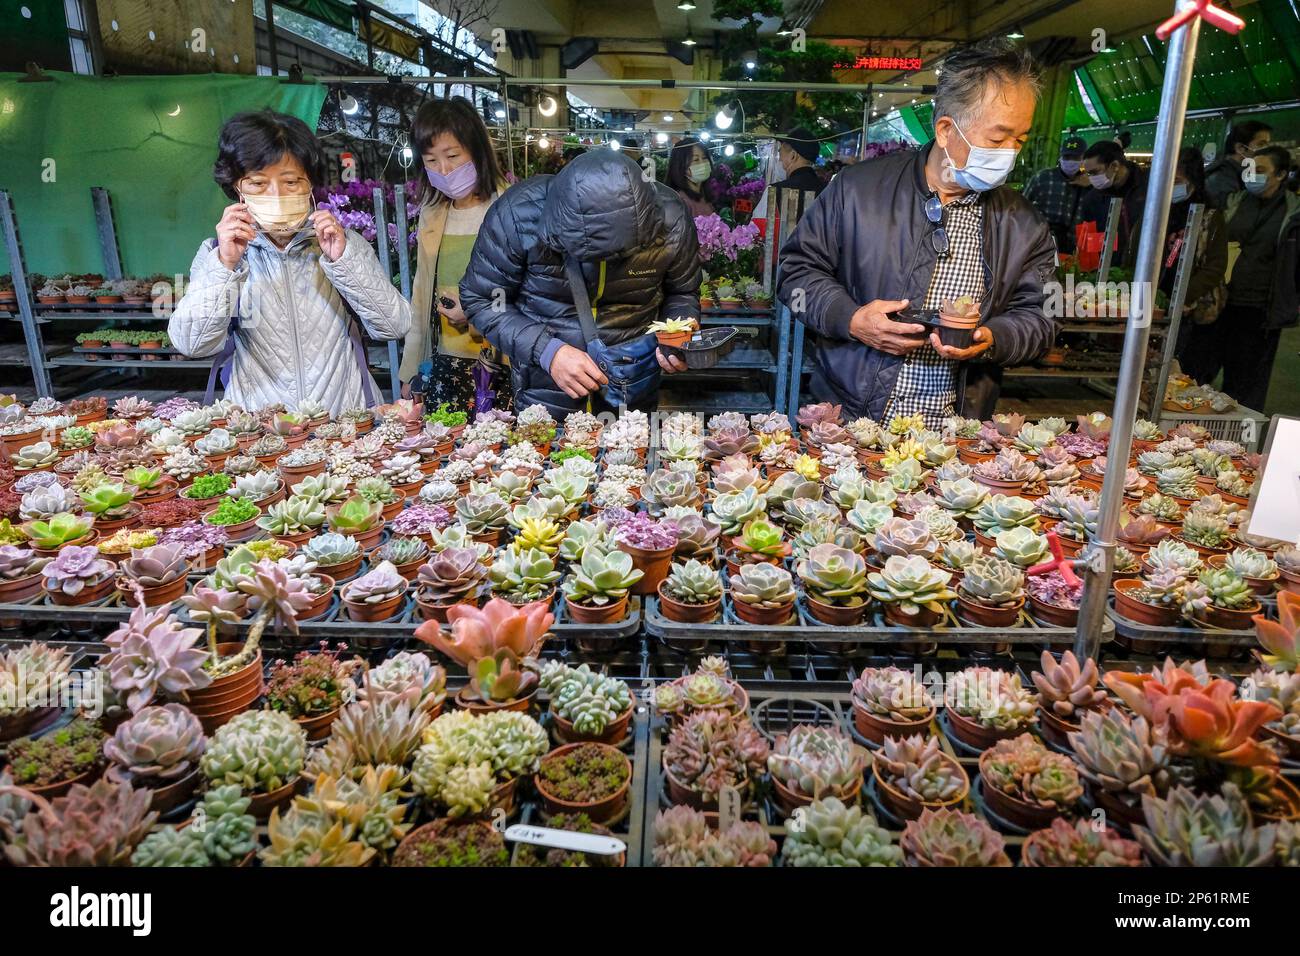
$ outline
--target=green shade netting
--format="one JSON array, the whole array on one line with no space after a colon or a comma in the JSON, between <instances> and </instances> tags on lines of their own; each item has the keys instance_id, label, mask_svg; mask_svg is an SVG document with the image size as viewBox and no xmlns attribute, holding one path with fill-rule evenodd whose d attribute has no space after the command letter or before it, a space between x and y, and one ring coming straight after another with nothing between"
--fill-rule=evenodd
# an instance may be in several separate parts
<instances>
[{"instance_id":1,"label":"green shade netting","mask_svg":"<svg viewBox=\"0 0 1300 956\"><path fill-rule=\"evenodd\" d=\"M106 186L111 196L123 269L127 275L186 272L201 241L212 234L228 200L211 179L219 128L234 113L266 107L298 117L315 129L327 88L316 83L286 84L276 78L216 74L101 78L54 72L52 83L19 83L16 74L0 74L0 187L10 192L29 273L104 272L90 192L91 186ZM0 272L12 271L0 242Z\"/></svg>"}]
</instances>

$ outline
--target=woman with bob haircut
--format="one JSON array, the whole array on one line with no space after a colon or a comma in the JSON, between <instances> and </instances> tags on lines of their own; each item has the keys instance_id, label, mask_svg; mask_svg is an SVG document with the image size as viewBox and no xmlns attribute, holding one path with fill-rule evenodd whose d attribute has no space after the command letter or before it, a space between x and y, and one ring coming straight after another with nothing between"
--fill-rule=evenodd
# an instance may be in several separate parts
<instances>
[{"instance_id":1,"label":"woman with bob haircut","mask_svg":"<svg viewBox=\"0 0 1300 956\"><path fill-rule=\"evenodd\" d=\"M424 166L418 185L420 206L417 255L411 302L412 327L406 338L400 374L406 398L423 362L432 363L424 400L431 408L444 403L473 415L487 407L508 408L511 401L510 379L499 352L470 324L460 304L458 287L488 209L507 186L483 121L468 99L430 99L420 106L412 125L411 141Z\"/></svg>"},{"instance_id":2,"label":"woman with bob haircut","mask_svg":"<svg viewBox=\"0 0 1300 956\"><path fill-rule=\"evenodd\" d=\"M206 239L193 260L189 283L169 322L169 335L180 352L193 357L217 356L208 388L209 401L218 367L229 366L225 397L250 410L280 403L293 410L304 401L318 402L336 416L347 409L379 405L379 392L368 369L356 317L373 339L392 339L404 336L410 326L410 307L395 288L372 248L358 233L344 229L329 210L313 211L312 188L326 184L325 157L314 135L302 120L268 110L233 115L222 127L212 175L232 202L216 225L216 237Z\"/></svg>"}]
</instances>

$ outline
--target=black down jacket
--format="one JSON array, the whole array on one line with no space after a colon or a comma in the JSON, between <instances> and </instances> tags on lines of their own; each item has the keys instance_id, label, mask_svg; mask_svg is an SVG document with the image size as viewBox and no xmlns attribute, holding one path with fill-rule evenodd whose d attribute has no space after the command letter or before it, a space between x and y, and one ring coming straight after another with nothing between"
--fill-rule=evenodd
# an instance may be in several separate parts
<instances>
[{"instance_id":1,"label":"black down jacket","mask_svg":"<svg viewBox=\"0 0 1300 956\"><path fill-rule=\"evenodd\" d=\"M777 295L818 338L811 386L815 400L841 403L847 416L880 419L900 373L902 358L869 348L849 335L850 319L859 306L875 300L908 300L919 305L924 300L937 261L923 204L930 194L923 170L930 146L918 151L901 151L851 166L839 173L801 219L780 254ZM985 295L983 324L994 333L994 346L980 357L959 367L958 413L986 420L993 410L1001 385L1001 368L1034 361L1050 348L1059 324L1044 312L1044 283L1054 279L1055 247L1045 220L1016 191L1004 186L981 194Z\"/></svg>"},{"instance_id":2,"label":"black down jacket","mask_svg":"<svg viewBox=\"0 0 1300 956\"><path fill-rule=\"evenodd\" d=\"M582 407L559 388L548 373L557 341L584 350L585 342L565 273L566 255L580 261L601 341L613 345L644 333L649 323L662 317L698 317L701 270L695 226L684 204L671 188L643 178L641 167L627 157L607 149L595 149L575 159L558 174L534 176L509 188L490 208L474 245L470 263L459 287L462 306L473 325L510 358L517 408L540 401L555 413Z\"/></svg>"}]
</instances>

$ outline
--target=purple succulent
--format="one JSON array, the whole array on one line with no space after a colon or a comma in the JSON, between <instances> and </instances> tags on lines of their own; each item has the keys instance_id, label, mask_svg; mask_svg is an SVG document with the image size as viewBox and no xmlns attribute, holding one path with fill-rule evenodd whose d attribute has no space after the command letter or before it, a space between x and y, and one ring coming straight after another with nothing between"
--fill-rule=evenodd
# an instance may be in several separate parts
<instances>
[{"instance_id":1,"label":"purple succulent","mask_svg":"<svg viewBox=\"0 0 1300 956\"><path fill-rule=\"evenodd\" d=\"M638 513L616 526L613 533L616 540L626 545L648 551L660 551L675 546L678 538L678 528L673 524L654 520L644 513Z\"/></svg>"},{"instance_id":2,"label":"purple succulent","mask_svg":"<svg viewBox=\"0 0 1300 956\"><path fill-rule=\"evenodd\" d=\"M145 707L119 725L114 735L104 742L103 752L130 781L153 785L163 785L173 782L186 775L196 766L206 747L206 740L200 720L181 704L169 703L164 705Z\"/></svg>"},{"instance_id":3,"label":"purple succulent","mask_svg":"<svg viewBox=\"0 0 1300 956\"><path fill-rule=\"evenodd\" d=\"M438 440L425 432L418 432L404 438L393 446L396 453L416 454L424 458L431 458L437 455Z\"/></svg>"},{"instance_id":4,"label":"purple succulent","mask_svg":"<svg viewBox=\"0 0 1300 956\"><path fill-rule=\"evenodd\" d=\"M443 530L453 522L452 514L442 505L435 506L413 505L398 514L389 524L391 531L397 536L424 536L435 530Z\"/></svg>"},{"instance_id":5,"label":"purple succulent","mask_svg":"<svg viewBox=\"0 0 1300 956\"><path fill-rule=\"evenodd\" d=\"M168 584L186 575L188 571L188 564L183 553L183 547L176 545L158 544L144 549L132 549L131 557L120 563L120 568L125 575L143 587L153 588Z\"/></svg>"},{"instance_id":6,"label":"purple succulent","mask_svg":"<svg viewBox=\"0 0 1300 956\"><path fill-rule=\"evenodd\" d=\"M32 576L44 569L51 559L37 556L33 550L13 545L0 545L0 581L13 581Z\"/></svg>"},{"instance_id":7,"label":"purple succulent","mask_svg":"<svg viewBox=\"0 0 1300 956\"><path fill-rule=\"evenodd\" d=\"M183 595L180 599L193 621L211 625L224 632L232 631L243 617L247 603L247 595L222 588L213 588L198 583L190 594Z\"/></svg>"},{"instance_id":8,"label":"purple succulent","mask_svg":"<svg viewBox=\"0 0 1300 956\"><path fill-rule=\"evenodd\" d=\"M628 521L632 520L635 516L635 512L621 507L612 507L601 510L597 517L598 523L608 530L616 529Z\"/></svg>"},{"instance_id":9,"label":"purple succulent","mask_svg":"<svg viewBox=\"0 0 1300 956\"><path fill-rule=\"evenodd\" d=\"M183 412L201 407L198 403L180 396L175 396L159 404L154 410L154 416L166 422L172 421L175 417Z\"/></svg>"},{"instance_id":10,"label":"purple succulent","mask_svg":"<svg viewBox=\"0 0 1300 956\"><path fill-rule=\"evenodd\" d=\"M13 488L19 494L25 494L38 488L43 488L57 484L64 484L55 472L45 472L34 472L24 475L15 482Z\"/></svg>"},{"instance_id":11,"label":"purple succulent","mask_svg":"<svg viewBox=\"0 0 1300 956\"><path fill-rule=\"evenodd\" d=\"M116 690L127 692L127 705L132 712L137 712L159 695L177 697L190 690L208 687L212 678L203 668L208 652L195 646L203 634L199 628L184 628L166 607L151 610L137 604L127 620L104 640L112 653L101 663L108 668L110 685Z\"/></svg>"},{"instance_id":12,"label":"purple succulent","mask_svg":"<svg viewBox=\"0 0 1300 956\"><path fill-rule=\"evenodd\" d=\"M73 546L64 546L53 561L44 568L46 591L58 590L69 596L80 594L84 589L98 584L113 573L113 564L100 558L96 546Z\"/></svg>"},{"instance_id":13,"label":"purple succulent","mask_svg":"<svg viewBox=\"0 0 1300 956\"><path fill-rule=\"evenodd\" d=\"M1065 449L1078 458L1091 458L1105 453L1107 444L1077 432L1068 432L1057 437L1056 444Z\"/></svg>"},{"instance_id":14,"label":"purple succulent","mask_svg":"<svg viewBox=\"0 0 1300 956\"><path fill-rule=\"evenodd\" d=\"M224 546L229 540L228 534L223 527L208 524L197 519L174 528L163 531L158 540L159 545L165 545L179 550L183 559L192 560L202 556L215 547Z\"/></svg>"},{"instance_id":15,"label":"purple succulent","mask_svg":"<svg viewBox=\"0 0 1300 956\"><path fill-rule=\"evenodd\" d=\"M1051 571L1040 575L1028 575L1026 582L1026 589L1031 596L1045 603L1064 609L1078 610L1083 592L1082 582L1073 586L1069 585L1057 571Z\"/></svg>"}]
</instances>

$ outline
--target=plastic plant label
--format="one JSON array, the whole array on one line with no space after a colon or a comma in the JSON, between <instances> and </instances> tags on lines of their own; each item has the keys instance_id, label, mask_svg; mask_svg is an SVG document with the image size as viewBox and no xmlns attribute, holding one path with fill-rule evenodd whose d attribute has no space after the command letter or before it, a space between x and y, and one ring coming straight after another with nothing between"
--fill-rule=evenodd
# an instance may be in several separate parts
<instances>
[{"instance_id":1,"label":"plastic plant label","mask_svg":"<svg viewBox=\"0 0 1300 956\"><path fill-rule=\"evenodd\" d=\"M1289 542L1300 542L1300 418L1275 416L1269 429L1269 445L1251 504L1251 520L1246 530L1248 534Z\"/></svg>"},{"instance_id":2,"label":"plastic plant label","mask_svg":"<svg viewBox=\"0 0 1300 956\"><path fill-rule=\"evenodd\" d=\"M735 787L725 786L719 790L719 831L725 831L740 819L742 810L742 803L740 793Z\"/></svg>"},{"instance_id":3,"label":"plastic plant label","mask_svg":"<svg viewBox=\"0 0 1300 956\"><path fill-rule=\"evenodd\" d=\"M576 852L580 852L603 856L615 855L626 851L626 844L617 838L595 834L590 834L522 824L514 824L505 831L505 839L516 842L521 842Z\"/></svg>"}]
</instances>

